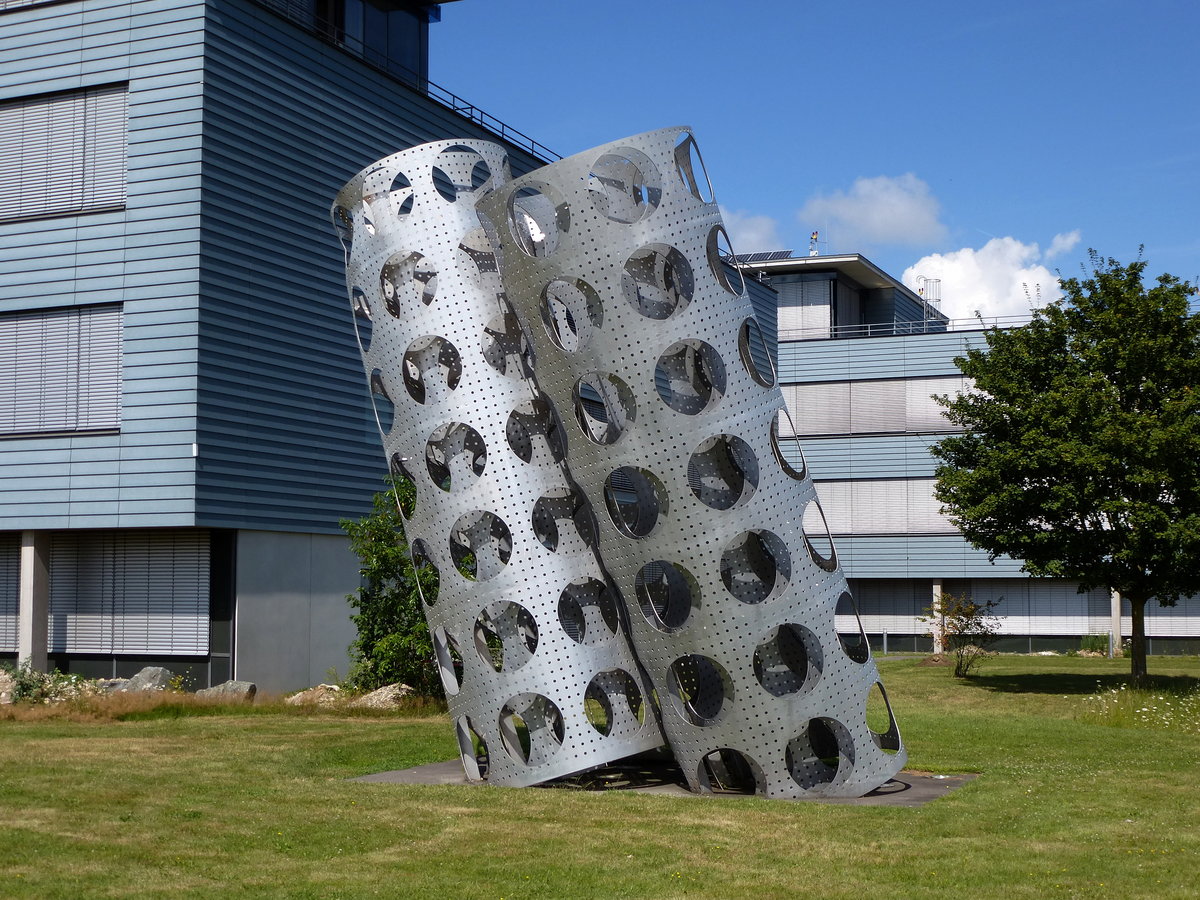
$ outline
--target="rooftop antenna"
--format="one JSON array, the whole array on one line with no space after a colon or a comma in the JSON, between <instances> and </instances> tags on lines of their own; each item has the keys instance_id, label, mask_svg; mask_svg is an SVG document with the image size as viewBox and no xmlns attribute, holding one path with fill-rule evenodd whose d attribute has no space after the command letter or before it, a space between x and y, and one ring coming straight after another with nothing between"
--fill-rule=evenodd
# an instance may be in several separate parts
<instances>
[{"instance_id":1,"label":"rooftop antenna","mask_svg":"<svg viewBox=\"0 0 1200 900\"><path fill-rule=\"evenodd\" d=\"M827 244L827 242L819 240L819 231L813 230L810 236L808 257L815 257L820 255L819 244Z\"/></svg>"}]
</instances>

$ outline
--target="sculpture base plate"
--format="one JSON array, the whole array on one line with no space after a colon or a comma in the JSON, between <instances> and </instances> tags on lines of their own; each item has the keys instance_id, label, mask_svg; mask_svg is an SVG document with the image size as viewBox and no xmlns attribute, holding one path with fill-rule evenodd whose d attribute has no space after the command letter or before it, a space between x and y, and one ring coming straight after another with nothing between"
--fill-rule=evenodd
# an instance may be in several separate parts
<instances>
[{"instance_id":1,"label":"sculpture base plate","mask_svg":"<svg viewBox=\"0 0 1200 900\"><path fill-rule=\"evenodd\" d=\"M693 793L687 787L681 771L669 757L656 754L644 754L577 775L554 780L537 786L538 788L594 791L615 790L631 790L643 793L704 799L744 798L754 795L733 792ZM887 783L860 798L836 798L808 797L801 801L846 805L917 807L946 795L977 777L973 774L937 775L920 772L902 771ZM349 779L358 782L421 785L460 785L483 786L486 782L467 782L460 760L427 764L407 769L382 772Z\"/></svg>"}]
</instances>

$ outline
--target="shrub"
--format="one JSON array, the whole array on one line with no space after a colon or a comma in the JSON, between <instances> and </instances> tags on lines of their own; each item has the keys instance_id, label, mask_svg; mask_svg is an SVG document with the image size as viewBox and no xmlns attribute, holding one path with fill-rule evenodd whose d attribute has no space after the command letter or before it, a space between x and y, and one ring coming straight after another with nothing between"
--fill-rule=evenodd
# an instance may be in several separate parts
<instances>
[{"instance_id":1,"label":"shrub","mask_svg":"<svg viewBox=\"0 0 1200 900\"><path fill-rule=\"evenodd\" d=\"M1109 648L1109 641L1110 639L1108 634L1089 634L1082 637L1080 647L1080 651L1108 653Z\"/></svg>"},{"instance_id":2,"label":"shrub","mask_svg":"<svg viewBox=\"0 0 1200 900\"><path fill-rule=\"evenodd\" d=\"M940 593L934 605L926 609L921 619L933 630L939 627L943 634L943 641L955 657L954 676L962 678L967 677L973 668L977 667L988 654L988 648L998 639L999 621L991 612L999 604L999 600L976 603L972 599L947 593Z\"/></svg>"},{"instance_id":3,"label":"shrub","mask_svg":"<svg viewBox=\"0 0 1200 900\"><path fill-rule=\"evenodd\" d=\"M430 567L415 571L405 536L399 506L413 503L413 485L404 478L388 478L391 489L375 494L372 512L359 521L343 520L340 525L349 534L351 547L360 560L361 587L347 598L357 612L351 616L359 632L350 649L353 663L345 681L348 687L368 691L401 681L423 696L436 697L442 693L433 647L422 607L421 590L431 597L437 592L437 572Z\"/></svg>"}]
</instances>

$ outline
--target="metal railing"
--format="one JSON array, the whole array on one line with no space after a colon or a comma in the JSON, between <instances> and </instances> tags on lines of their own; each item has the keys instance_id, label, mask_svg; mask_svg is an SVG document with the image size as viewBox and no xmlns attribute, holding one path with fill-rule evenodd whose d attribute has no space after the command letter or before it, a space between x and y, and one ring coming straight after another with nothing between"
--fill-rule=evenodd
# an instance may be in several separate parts
<instances>
[{"instance_id":1,"label":"metal railing","mask_svg":"<svg viewBox=\"0 0 1200 900\"><path fill-rule=\"evenodd\" d=\"M980 331L995 327L1002 328L1018 327L1030 322L1030 316L1008 316L986 317L979 316L946 320L937 319L820 327L810 327L798 329L779 329L778 340L796 341L840 339L943 333L950 331Z\"/></svg>"},{"instance_id":2,"label":"metal railing","mask_svg":"<svg viewBox=\"0 0 1200 900\"><path fill-rule=\"evenodd\" d=\"M399 60L368 46L361 40L339 29L335 24L314 15L312 6L299 0L252 0L258 5L278 15L310 34L333 46L343 50L372 68L423 94L439 104L465 117L513 145L525 150L545 162L553 162L563 157L534 139L475 106L447 89L431 81Z\"/></svg>"}]
</instances>

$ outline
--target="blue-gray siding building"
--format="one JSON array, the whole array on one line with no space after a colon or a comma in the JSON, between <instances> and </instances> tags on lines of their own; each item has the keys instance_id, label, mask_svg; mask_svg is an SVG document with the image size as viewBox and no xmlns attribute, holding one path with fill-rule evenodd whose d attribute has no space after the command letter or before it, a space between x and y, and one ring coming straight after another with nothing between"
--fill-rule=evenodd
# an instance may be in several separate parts
<instances>
[{"instance_id":1,"label":"blue-gray siding building","mask_svg":"<svg viewBox=\"0 0 1200 900\"><path fill-rule=\"evenodd\" d=\"M1013 559L988 560L987 554L970 546L943 515L933 495L935 462L928 448L952 429L932 397L962 391L965 382L953 360L969 347L983 345L982 324L951 322L934 306L859 255L776 258L781 253L749 256L748 270L778 293L778 375L792 417L786 432L798 436L792 462L798 463L801 450L817 484L818 493L866 630L876 646L898 650L930 647L927 627L919 620L937 593L946 592L999 601L1003 650L1077 649L1084 634L1130 634L1127 605L1123 616L1105 589L1079 593L1076 582L1027 577ZM1147 605L1147 632L1152 652L1195 652L1200 645L1200 599L1191 598L1172 608ZM852 631L852 620L840 624Z\"/></svg>"},{"instance_id":2,"label":"blue-gray siding building","mask_svg":"<svg viewBox=\"0 0 1200 900\"><path fill-rule=\"evenodd\" d=\"M0 5L0 657L45 644L52 666L89 675L126 675L151 662L188 673L197 686L239 676L277 691L322 681L331 665L344 673L352 630L345 595L358 584L357 567L337 522L364 514L385 470L346 300L342 253L328 222L328 206L339 187L367 163L409 145L460 136L499 137L476 122L482 117L427 82L427 30L437 5L393 0L8 0ZM532 144L509 144L511 169L519 174L542 162Z\"/></svg>"}]
</instances>

